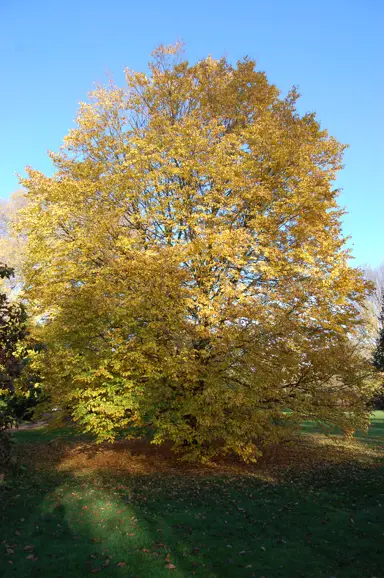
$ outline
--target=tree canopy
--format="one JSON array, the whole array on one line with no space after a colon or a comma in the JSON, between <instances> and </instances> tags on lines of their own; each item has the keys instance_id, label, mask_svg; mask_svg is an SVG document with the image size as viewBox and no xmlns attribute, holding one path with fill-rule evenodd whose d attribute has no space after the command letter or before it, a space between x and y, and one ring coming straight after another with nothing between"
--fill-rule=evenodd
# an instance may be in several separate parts
<instances>
[{"instance_id":1,"label":"tree canopy","mask_svg":"<svg viewBox=\"0 0 384 578\"><path fill-rule=\"evenodd\" d=\"M23 181L27 201L19 227L27 237L24 271L27 296L43 320L36 329L46 344L41 371L52 393L88 431L95 433L99 440L113 440L121 431L133 436L149 430L156 444L168 439L192 458L205 458L219 452L235 451L245 459L255 458L264 444L278 441L290 425L309 418L332 424L366 424L365 401L369 391L369 362L362 357L355 341L368 288L361 273L350 266L341 227L341 214L333 181L341 166L344 147L320 127L313 113L300 115L295 107L299 96L295 88L284 98L249 58L232 65L225 59L208 58L189 65L179 47L160 47L155 51L147 74L126 70L126 87L98 87L80 107L76 127L69 132L59 153L50 153L57 171L51 178L32 169Z\"/></svg>"}]
</instances>

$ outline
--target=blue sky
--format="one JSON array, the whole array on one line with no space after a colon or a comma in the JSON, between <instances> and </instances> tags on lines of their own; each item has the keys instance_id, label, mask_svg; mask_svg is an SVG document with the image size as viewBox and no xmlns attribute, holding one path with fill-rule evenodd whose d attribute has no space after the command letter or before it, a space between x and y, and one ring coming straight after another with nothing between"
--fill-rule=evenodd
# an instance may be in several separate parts
<instances>
[{"instance_id":1,"label":"blue sky","mask_svg":"<svg viewBox=\"0 0 384 578\"><path fill-rule=\"evenodd\" d=\"M316 111L319 121L339 140L350 145L345 157L345 167L336 184L344 189L339 202L349 210L344 220L344 233L351 236L355 265L368 264L375 266L384 260L384 34L384 0L275 0L269 3L256 0L219 1L213 0L146 2L123 0L0 0L0 59L2 83L0 94L0 197L7 197L19 186L15 172L23 173L26 164L48 173L52 171L46 150L57 150L63 137L73 124L78 102L84 99L95 82L104 82L112 74L117 83L123 83L123 67L144 70L151 51L160 43L172 43L179 39L185 40L188 58L192 61L210 54L215 57L226 55L231 62L248 55L256 59L259 67L284 93L293 85L297 85L302 95L299 107L301 112Z\"/></svg>"}]
</instances>

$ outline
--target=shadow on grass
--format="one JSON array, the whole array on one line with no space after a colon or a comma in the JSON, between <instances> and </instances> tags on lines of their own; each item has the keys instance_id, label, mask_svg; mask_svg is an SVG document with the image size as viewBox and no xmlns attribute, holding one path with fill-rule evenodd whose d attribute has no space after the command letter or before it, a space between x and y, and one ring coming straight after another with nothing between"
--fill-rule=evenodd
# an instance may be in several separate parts
<instances>
[{"instance_id":1,"label":"shadow on grass","mask_svg":"<svg viewBox=\"0 0 384 578\"><path fill-rule=\"evenodd\" d=\"M121 576L120 568L115 566L107 567L111 562L108 551L103 549L103 540L96 537L98 532L92 532L87 520L82 511L78 511L78 518L74 524L74 500L68 500L67 492L72 492L78 487L71 475L50 475L46 474L38 477L20 476L12 479L9 486L1 490L0 525L1 544L0 559L1 577L16 576L20 578L35 577L79 577L106 568L109 576Z\"/></svg>"},{"instance_id":2,"label":"shadow on grass","mask_svg":"<svg viewBox=\"0 0 384 578\"><path fill-rule=\"evenodd\" d=\"M228 472L210 470L192 471L174 461L168 453L136 443L135 450L122 443L113 448L104 447L100 449L67 443L63 438L39 443L24 443L24 451L21 455L28 467L27 471L9 480L9 485L0 489L0 575L6 578L80 577L95 573L126 578L184 577L197 576L208 578L230 577L267 578L360 578L383 575L382 540L384 516L384 468L373 462L366 465L350 462L305 469L305 447L292 448L292 452L303 452L303 468L281 470L279 479L258 469Z\"/></svg>"},{"instance_id":3,"label":"shadow on grass","mask_svg":"<svg viewBox=\"0 0 384 578\"><path fill-rule=\"evenodd\" d=\"M90 479L63 474L39 479L34 482L19 479L1 498L8 498L0 524L3 542L0 563L3 577L76 577L97 573L113 576L152 578L172 575L180 577L198 576L211 577L325 577L332 576L354 578L382 575L381 555L382 521L377 501L377 484L384 481L384 476L379 480L376 472L374 485L369 472L359 472L359 485L345 490L345 473L330 470L320 484L318 479L312 483L276 486L256 479L224 477L183 479L179 477L149 476L116 477L105 471Z\"/></svg>"}]
</instances>

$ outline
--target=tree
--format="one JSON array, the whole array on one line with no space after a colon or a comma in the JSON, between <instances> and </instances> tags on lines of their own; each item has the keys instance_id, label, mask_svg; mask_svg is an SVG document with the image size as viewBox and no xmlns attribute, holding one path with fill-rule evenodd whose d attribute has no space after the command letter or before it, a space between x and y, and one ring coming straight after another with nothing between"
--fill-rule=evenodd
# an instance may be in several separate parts
<instances>
[{"instance_id":1,"label":"tree","mask_svg":"<svg viewBox=\"0 0 384 578\"><path fill-rule=\"evenodd\" d=\"M376 347L373 356L373 364L375 368L380 374L384 374L384 290L382 290L381 305L381 311L379 317L379 334L376 343ZM373 399L374 406L381 409L384 407L384 384L381 378L380 387L376 393Z\"/></svg>"},{"instance_id":2,"label":"tree","mask_svg":"<svg viewBox=\"0 0 384 578\"><path fill-rule=\"evenodd\" d=\"M9 301L5 293L0 293L0 395L2 391L10 392L14 392L14 382L21 374L23 362L19 354L18 347L22 340L26 337L27 331L26 321L27 317L24 305L21 303L13 303ZM0 265L0 279L8 279L14 275L13 269L5 265Z\"/></svg>"},{"instance_id":3,"label":"tree","mask_svg":"<svg viewBox=\"0 0 384 578\"><path fill-rule=\"evenodd\" d=\"M2 407L15 417L21 418L25 417L25 413L31 413L31 408L35 406L39 399L43 397L40 390L40 381L39 377L30 366L33 357L37 355L42 348L41 344L37 343L31 338L28 326L28 317L24 303L10 299L6 293L0 293L0 398L3 402ZM0 279L10 280L14 274L13 268L0 264Z\"/></svg>"},{"instance_id":4,"label":"tree","mask_svg":"<svg viewBox=\"0 0 384 578\"><path fill-rule=\"evenodd\" d=\"M362 312L365 318L366 322L365 324L368 331L367 342L367 348L372 352L375 348L380 329L380 318L382 303L382 289L384 286L384 263L374 268L368 266L364 267L365 277L373 284L373 290L367 298L365 306Z\"/></svg>"},{"instance_id":5,"label":"tree","mask_svg":"<svg viewBox=\"0 0 384 578\"><path fill-rule=\"evenodd\" d=\"M3 409L15 418L24 419L32 417L34 408L44 400L44 396L41 386L39 375L34 372L31 362L41 348L42 344L34 342L27 327L31 322L27 315L25 305L19 298L21 292L23 288L23 280L21 272L25 239L22 235L17 235L13 227L13 223L17 217L18 211L25 205L24 192L20 190L14 192L9 199L0 201L0 263L5 263L9 265L0 265L0 359L6 360L6 364L1 375L0 388L3 392ZM4 380L8 383L9 387L5 388Z\"/></svg>"},{"instance_id":6,"label":"tree","mask_svg":"<svg viewBox=\"0 0 384 578\"><path fill-rule=\"evenodd\" d=\"M21 374L23 363L18 347L20 343L26 335L26 313L23 304L10 303L5 293L0 293L0 464L4 466L8 465L11 458L12 438L9 430L16 421L9 403L10 398L14 391L14 385L15 381ZM13 274L13 269L4 264L0 264L0 279L9 279Z\"/></svg>"},{"instance_id":7,"label":"tree","mask_svg":"<svg viewBox=\"0 0 384 578\"><path fill-rule=\"evenodd\" d=\"M23 249L25 241L22 235L16 235L14 230L12 224L17 215L18 211L25 205L24 192L20 190L14 192L9 199L0 201L0 263L7 263L11 268L13 272L12 276L2 278L0 282L0 290L2 289L9 295L15 296L20 291L22 284L21 269L22 265Z\"/></svg>"},{"instance_id":8,"label":"tree","mask_svg":"<svg viewBox=\"0 0 384 578\"><path fill-rule=\"evenodd\" d=\"M380 328L379 335L377 341L377 345L376 349L374 353L373 362L375 369L381 372L384 372L384 292L383 290L381 301L382 305L381 306L381 312L379 318Z\"/></svg>"},{"instance_id":9,"label":"tree","mask_svg":"<svg viewBox=\"0 0 384 578\"><path fill-rule=\"evenodd\" d=\"M367 279L373 283L373 292L369 296L369 300L372 304L374 311L376 312L377 318L379 318L382 302L382 290L384 286L384 262L377 266L373 268L369 266L364 266L364 272Z\"/></svg>"},{"instance_id":10,"label":"tree","mask_svg":"<svg viewBox=\"0 0 384 578\"><path fill-rule=\"evenodd\" d=\"M265 443L278 441L290 425L307 418L343 426L350 422L356 427L367 422L365 401L369 393L370 366L353 339L362 323L358 313L370 289L361 272L350 267L341 228L341 212L332 183L341 166L344 147L322 130L313 113L300 116L295 108L299 95L294 88L285 99L248 58L233 66L226 61L209 58L191 65L183 59L180 47L160 47L155 51L148 75L126 70L127 88L99 87L91 95L91 101L80 105L76 128L70 131L59 154L50 154L57 170L52 178L30 168L28 178L22 180L28 201L18 228L28 237L24 271L27 295L44 321L35 328L47 347L41 368L55 398L71 408L72 416L100 440L112 440L122 429L139 436L148 427L156 444L168 438L191 458L208 457L220 452L235 451L245 459L253 459Z\"/></svg>"}]
</instances>

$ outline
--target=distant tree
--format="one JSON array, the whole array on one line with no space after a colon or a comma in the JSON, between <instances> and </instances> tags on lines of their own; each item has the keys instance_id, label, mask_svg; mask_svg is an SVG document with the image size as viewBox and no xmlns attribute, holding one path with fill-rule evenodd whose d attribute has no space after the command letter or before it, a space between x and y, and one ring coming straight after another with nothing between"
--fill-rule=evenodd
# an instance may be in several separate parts
<instances>
[{"instance_id":1,"label":"distant tree","mask_svg":"<svg viewBox=\"0 0 384 578\"><path fill-rule=\"evenodd\" d=\"M379 322L380 326L379 331L379 335L377 341L377 345L374 353L373 360L374 368L381 372L384 372L384 288L382 292L381 303L381 311L379 317Z\"/></svg>"},{"instance_id":2,"label":"distant tree","mask_svg":"<svg viewBox=\"0 0 384 578\"><path fill-rule=\"evenodd\" d=\"M378 316L379 316L382 304L382 295L384 284L384 262L375 267L367 266L363 267L366 278L373 283L374 289L368 297L369 301L375 304L374 305Z\"/></svg>"},{"instance_id":3,"label":"distant tree","mask_svg":"<svg viewBox=\"0 0 384 578\"><path fill-rule=\"evenodd\" d=\"M382 290L381 305L381 311L379 317L379 333L376 344L376 348L373 355L373 365L377 371L384 374L384 289ZM373 402L376 408L384 408L384 378L381 384L381 386L374 397Z\"/></svg>"},{"instance_id":4,"label":"distant tree","mask_svg":"<svg viewBox=\"0 0 384 578\"><path fill-rule=\"evenodd\" d=\"M368 266L364 267L364 274L367 280L369 280L373 285L373 290L367 297L365 307L365 315L368 326L369 324L371 338L372 350L376 347L377 338L381 327L380 324L380 318L382 307L382 299L384 284L384 261L383 263L373 268Z\"/></svg>"},{"instance_id":5,"label":"distant tree","mask_svg":"<svg viewBox=\"0 0 384 578\"><path fill-rule=\"evenodd\" d=\"M0 283L0 291L2 290L9 294L14 295L19 292L22 286L21 266L25 241L22 235L17 235L13 227L13 224L17 217L18 212L25 204L24 192L20 190L14 192L9 199L4 199L0 201L0 263L6 263L13 269L13 275L9 277L3 277Z\"/></svg>"},{"instance_id":6,"label":"distant tree","mask_svg":"<svg viewBox=\"0 0 384 578\"><path fill-rule=\"evenodd\" d=\"M235 451L245 459L254 458L265 444L278 441L285 433L288 424L313 419L346 427L364 426L368 419L365 403L370 390L371 363L362 355L355 337L362 323L359 313L369 290L361 272L351 267L341 230L341 210L332 184L341 165L344 147L319 126L314 114L298 114L296 89L284 98L248 58L234 65L210 57L190 65L178 47L161 47L155 51L148 75L127 70L127 88L99 87L80 108L76 126L66 138L62 152L51 155L57 170L52 178L29 168L29 178L23 180L27 202L19 227L27 238L24 272L27 297L45 321L35 328L47 347L40 367L55 399L71 408L72 416L101 440L112 440L124 429L132 436L149 426L156 444L168 439L192 458L206 458L218 452Z\"/></svg>"},{"instance_id":7,"label":"distant tree","mask_svg":"<svg viewBox=\"0 0 384 578\"><path fill-rule=\"evenodd\" d=\"M360 344L365 356L371 360L377 345L377 340L379 335L380 327L381 297L382 287L384 287L384 263L374 268L367 266L362 267L362 271L366 280L371 284L372 291L367 294L363 304L359 306L359 315L361 322L359 329L356 335L353 339Z\"/></svg>"}]
</instances>

